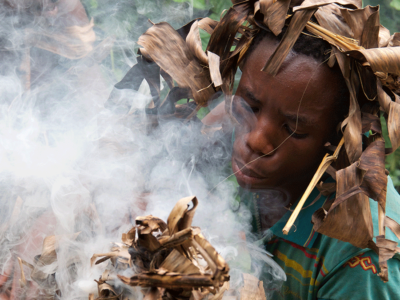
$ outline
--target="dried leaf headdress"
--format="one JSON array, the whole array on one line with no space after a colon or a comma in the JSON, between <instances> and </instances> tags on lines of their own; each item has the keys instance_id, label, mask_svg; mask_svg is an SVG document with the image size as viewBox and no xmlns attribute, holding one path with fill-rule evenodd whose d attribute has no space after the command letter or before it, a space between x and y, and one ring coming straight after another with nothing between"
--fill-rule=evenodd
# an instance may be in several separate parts
<instances>
[{"instance_id":1,"label":"dried leaf headdress","mask_svg":"<svg viewBox=\"0 0 400 300\"><path fill-rule=\"evenodd\" d=\"M149 83L155 106L149 112L176 114L190 117L195 109L188 102L186 109L174 104L178 99L193 98L198 107L205 106L215 93L222 90L226 98L226 110L230 112L234 77L238 66L256 34L261 30L267 30L278 36L282 32L283 26L287 28L276 50L266 62L262 70L274 76L278 73L282 63L300 35L306 30L309 34L326 41L333 47L328 65L333 66L337 61L350 93L348 115L341 125L344 137L333 155L326 158L319 169L320 176L326 170L330 162L336 159L346 162L333 174L336 178L336 198L326 207L315 212L312 219L316 231L331 237L348 242L360 248L371 248L379 253L380 276L384 281L388 280L387 260L400 250L395 242L385 238L385 227L389 228L400 238L400 226L385 215L387 177L384 164L385 155L394 151L400 144L400 52L400 33L391 36L389 31L379 23L379 6L362 8L362 0L252 0L238 1L232 0L234 6L225 12L219 23L208 18L194 20L178 30L165 23L155 24L140 37L139 42L141 55L136 66L116 85L107 105L112 105L118 90L127 89L137 89L143 78ZM369 198L378 202L379 236L373 242L373 226ZM386 150L382 134L380 118L381 110L386 120L392 148ZM160 86L160 75L165 79L171 89L168 95L162 102L159 98ZM199 28L211 34L206 51L202 51ZM360 106L360 98L368 100L369 105ZM311 190L320 178L316 176ZM367 137L366 132L372 133Z\"/></svg>"}]
</instances>

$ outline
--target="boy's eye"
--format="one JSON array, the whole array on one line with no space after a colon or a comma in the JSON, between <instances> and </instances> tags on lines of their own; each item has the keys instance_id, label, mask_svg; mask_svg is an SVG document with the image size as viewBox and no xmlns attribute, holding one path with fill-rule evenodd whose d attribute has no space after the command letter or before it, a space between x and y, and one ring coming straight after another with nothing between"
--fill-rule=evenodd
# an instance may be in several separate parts
<instances>
[{"instance_id":1,"label":"boy's eye","mask_svg":"<svg viewBox=\"0 0 400 300\"><path fill-rule=\"evenodd\" d=\"M288 124L284 124L284 126L283 126L289 134L290 136L295 138L297 139L301 139L307 137L308 134L301 134L297 133L293 130L292 130Z\"/></svg>"}]
</instances>

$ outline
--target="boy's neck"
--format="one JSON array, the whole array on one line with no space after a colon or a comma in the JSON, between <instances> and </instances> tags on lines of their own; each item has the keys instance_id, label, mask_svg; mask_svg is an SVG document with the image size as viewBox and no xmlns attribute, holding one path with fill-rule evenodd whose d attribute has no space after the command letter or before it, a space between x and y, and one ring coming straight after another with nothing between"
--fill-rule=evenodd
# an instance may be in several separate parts
<instances>
[{"instance_id":1,"label":"boy's neck","mask_svg":"<svg viewBox=\"0 0 400 300\"><path fill-rule=\"evenodd\" d=\"M294 193L290 193L283 190L273 189L267 189L265 190L261 190L257 192L259 196L257 200L258 208L259 211L262 229L263 231L268 229L272 227L275 223L279 221L285 213L287 213L289 208L298 200L301 195L301 192Z\"/></svg>"}]
</instances>

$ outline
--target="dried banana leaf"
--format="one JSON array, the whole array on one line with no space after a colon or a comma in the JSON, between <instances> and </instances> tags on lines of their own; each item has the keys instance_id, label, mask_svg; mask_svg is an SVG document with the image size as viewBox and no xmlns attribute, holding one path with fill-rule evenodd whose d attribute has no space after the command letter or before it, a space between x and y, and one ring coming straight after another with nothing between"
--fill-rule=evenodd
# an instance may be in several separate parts
<instances>
[{"instance_id":1,"label":"dried banana leaf","mask_svg":"<svg viewBox=\"0 0 400 300\"><path fill-rule=\"evenodd\" d=\"M385 172L385 141L381 138L377 138L372 144L368 146L361 156L360 161L359 168L367 171L364 176L362 185L364 193L379 203L384 210L386 202L387 176Z\"/></svg>"},{"instance_id":2,"label":"dried banana leaf","mask_svg":"<svg viewBox=\"0 0 400 300\"><path fill-rule=\"evenodd\" d=\"M342 53L335 49L334 52L337 60L340 67L347 86L350 92L350 100L349 113L347 118L342 122L341 126L344 131L343 135L345 140L345 147L348 158L351 163L355 162L361 155L362 151L362 130L361 113L357 99L357 93L359 86L358 77L356 72L354 68L350 68L351 62L349 58Z\"/></svg>"},{"instance_id":3,"label":"dried banana leaf","mask_svg":"<svg viewBox=\"0 0 400 300\"><path fill-rule=\"evenodd\" d=\"M171 289L180 289L191 290L195 288L205 287L212 286L215 284L210 275L191 275L171 274L165 273L167 274L162 275L147 273L143 273L141 274L135 275L129 278L119 275L118 276L122 282L126 284L131 286L152 287L161 287Z\"/></svg>"},{"instance_id":4,"label":"dried banana leaf","mask_svg":"<svg viewBox=\"0 0 400 300\"><path fill-rule=\"evenodd\" d=\"M191 261L181 254L181 253L174 249L163 262L160 267L169 271L184 274L195 274L202 275L199 268L194 265Z\"/></svg>"},{"instance_id":5,"label":"dried banana leaf","mask_svg":"<svg viewBox=\"0 0 400 300\"><path fill-rule=\"evenodd\" d=\"M359 41L359 45L364 47L362 40L363 33L364 34L366 37L369 33L367 28L365 34L364 33L364 30L369 19L371 18L371 22L375 23L374 21L377 17L378 27L379 29L379 12L378 7L368 6L362 9L351 10L345 9L341 9L342 15L348 25L349 25L353 32L353 38ZM376 40L379 38L376 36Z\"/></svg>"},{"instance_id":6,"label":"dried banana leaf","mask_svg":"<svg viewBox=\"0 0 400 300\"><path fill-rule=\"evenodd\" d=\"M394 74L400 76L400 47L384 47L386 48L362 49L355 51L350 51L345 53L355 58L361 62L367 62L370 66L374 72L378 72L389 73Z\"/></svg>"},{"instance_id":7,"label":"dried banana leaf","mask_svg":"<svg viewBox=\"0 0 400 300\"><path fill-rule=\"evenodd\" d=\"M309 9L313 9L333 3L339 4L346 7L353 8L361 8L362 6L362 1L360 0L303 0L300 6L295 6L293 9L294 12L300 10Z\"/></svg>"},{"instance_id":8,"label":"dried banana leaf","mask_svg":"<svg viewBox=\"0 0 400 300\"><path fill-rule=\"evenodd\" d=\"M388 46L391 47L393 47L400 46L400 33L394 33L390 38L388 42Z\"/></svg>"},{"instance_id":9,"label":"dried banana leaf","mask_svg":"<svg viewBox=\"0 0 400 300\"><path fill-rule=\"evenodd\" d=\"M381 272L378 275L381 277L384 282L388 282L388 270L387 261L391 258L398 252L400 252L400 248L398 247L397 246L397 242L392 241L384 238L384 236L377 236L376 239L376 244L379 249L379 264Z\"/></svg>"},{"instance_id":10,"label":"dried banana leaf","mask_svg":"<svg viewBox=\"0 0 400 300\"><path fill-rule=\"evenodd\" d=\"M289 7L291 0L276 0L278 1L273 1L273 3L267 6L261 5L261 11L264 15L264 22L268 27L276 36L280 34L285 24L286 17Z\"/></svg>"},{"instance_id":11,"label":"dried banana leaf","mask_svg":"<svg viewBox=\"0 0 400 300\"><path fill-rule=\"evenodd\" d=\"M171 236L179 231L190 227L194 216L194 214L198 204L198 199L194 196L189 196L191 197L186 197L179 200L172 210L169 216L167 221L169 233ZM193 207L188 211L188 205L191 201L193 203Z\"/></svg>"},{"instance_id":12,"label":"dried banana leaf","mask_svg":"<svg viewBox=\"0 0 400 300\"><path fill-rule=\"evenodd\" d=\"M343 201L335 207L330 209L329 213L323 208L318 209L312 216L312 221L314 225L314 230L325 235L350 243L357 247L364 248L368 247L369 243L372 239L373 235L373 226L368 196L362 193L360 187L364 172L357 167L357 162L350 166L337 172L337 183L336 200L346 199L348 201ZM353 191L354 186L358 189Z\"/></svg>"},{"instance_id":13,"label":"dried banana leaf","mask_svg":"<svg viewBox=\"0 0 400 300\"><path fill-rule=\"evenodd\" d=\"M389 96L382 88L381 84L378 80L377 84L378 92L378 99L380 104L382 108L388 115L388 120L387 125L389 136L392 146L393 151L400 146L400 103L393 101ZM397 98L399 96L393 95Z\"/></svg>"},{"instance_id":14,"label":"dried banana leaf","mask_svg":"<svg viewBox=\"0 0 400 300\"><path fill-rule=\"evenodd\" d=\"M214 89L209 85L211 83L208 72L204 71L184 40L169 24L164 22L154 25L149 29L139 38L138 42L150 57L155 62L178 83L179 87L186 88L190 88L193 97L197 104L202 106L207 105L208 101L214 93Z\"/></svg>"},{"instance_id":15,"label":"dried banana leaf","mask_svg":"<svg viewBox=\"0 0 400 300\"><path fill-rule=\"evenodd\" d=\"M220 57L217 55L209 51L208 52L208 64L209 66L211 79L215 87L218 87L222 85L222 79L220 71Z\"/></svg>"},{"instance_id":16,"label":"dried banana leaf","mask_svg":"<svg viewBox=\"0 0 400 300\"><path fill-rule=\"evenodd\" d=\"M320 25L324 28L335 34L347 37L354 38L354 35L351 29L347 23L343 22L343 20L339 6L333 3L323 6L318 7L318 9L315 13L315 17Z\"/></svg>"},{"instance_id":17,"label":"dried banana leaf","mask_svg":"<svg viewBox=\"0 0 400 300\"><path fill-rule=\"evenodd\" d=\"M280 67L295 43L305 26L310 19L313 14L314 14L315 10L309 9L311 10L302 10L294 14L287 30L278 46L265 65L262 69L262 71L266 72L273 76L275 76L278 72Z\"/></svg>"},{"instance_id":18,"label":"dried banana leaf","mask_svg":"<svg viewBox=\"0 0 400 300\"><path fill-rule=\"evenodd\" d=\"M189 33L186 38L186 43L189 49L197 58L202 64L207 65L208 63L208 58L205 52L203 51L200 37L199 28L199 21L195 21L192 25Z\"/></svg>"}]
</instances>

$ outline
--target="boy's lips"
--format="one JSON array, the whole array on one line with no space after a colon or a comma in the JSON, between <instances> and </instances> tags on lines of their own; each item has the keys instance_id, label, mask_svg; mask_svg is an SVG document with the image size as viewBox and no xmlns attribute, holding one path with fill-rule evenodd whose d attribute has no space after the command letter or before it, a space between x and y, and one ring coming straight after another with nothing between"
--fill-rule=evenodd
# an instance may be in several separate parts
<instances>
[{"instance_id":1,"label":"boy's lips","mask_svg":"<svg viewBox=\"0 0 400 300\"><path fill-rule=\"evenodd\" d=\"M259 174L250 169L242 163L235 159L233 159L232 162L232 169L239 182L249 186L254 185L263 181L268 177L266 177Z\"/></svg>"}]
</instances>

